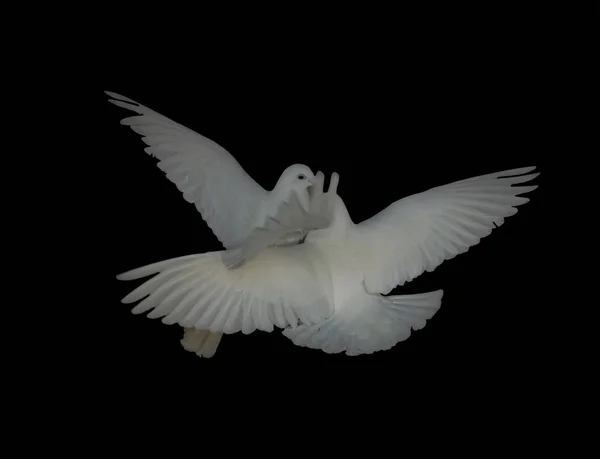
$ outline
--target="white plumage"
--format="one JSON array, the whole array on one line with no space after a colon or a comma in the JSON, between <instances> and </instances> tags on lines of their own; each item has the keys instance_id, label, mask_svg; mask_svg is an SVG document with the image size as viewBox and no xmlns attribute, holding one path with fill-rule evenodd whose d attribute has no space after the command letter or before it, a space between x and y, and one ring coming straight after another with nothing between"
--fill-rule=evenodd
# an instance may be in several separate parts
<instances>
[{"instance_id":1,"label":"white plumage","mask_svg":"<svg viewBox=\"0 0 600 459\"><path fill-rule=\"evenodd\" d=\"M537 186L513 186L530 181L539 174L529 174L535 168L527 167L463 180L400 199L370 219L359 224L353 223L342 200L335 192L338 180L337 173L332 176L333 188L322 194L322 180L317 180L309 205L309 213L322 217L320 228L311 230L303 244L283 247L267 247L236 269L228 269L223 260L228 251L216 252L169 260L126 273L121 279L138 278L160 272L125 298L128 303L149 295L133 312L151 310L149 317L163 317L165 322L229 333L240 331L248 333L257 329L271 332L275 326L286 329L282 333L296 344L333 353L344 352L348 355L360 355L388 349L409 337L412 330L421 329L441 306L442 290L415 295L383 296L389 291L476 244L528 200L520 195L531 191ZM280 204L273 219L266 219L264 226L254 230L246 240L251 241L258 233L284 231L288 224L295 225L307 216L301 205Z\"/></svg>"},{"instance_id":2,"label":"white plumage","mask_svg":"<svg viewBox=\"0 0 600 459\"><path fill-rule=\"evenodd\" d=\"M364 291L358 292L339 305L334 314L321 323L314 325L303 324L295 328L287 328L283 332L294 344L333 353L345 352L351 356L389 349L399 342L408 338L413 330L421 329L440 307L443 291L439 290L422 294L393 296L370 295Z\"/></svg>"},{"instance_id":3,"label":"white plumage","mask_svg":"<svg viewBox=\"0 0 600 459\"><path fill-rule=\"evenodd\" d=\"M517 207L530 199L518 195L533 191L537 186L512 187L514 185L531 180L539 174L514 176L531 172L535 167L527 167L472 178L438 187L398 200L370 219L352 227L351 244L357 256L363 263L366 289L371 292L387 293L395 287L413 279L426 270L431 271L444 261L464 252L503 223L505 218L517 213Z\"/></svg>"},{"instance_id":4,"label":"white plumage","mask_svg":"<svg viewBox=\"0 0 600 459\"><path fill-rule=\"evenodd\" d=\"M131 127L148 146L144 151L159 159L158 166L183 194L184 199L195 206L224 247L229 248L240 246L255 228L263 225L266 218L277 210L282 201L287 201L295 191L303 205L308 206L308 188L314 178L313 172L306 165L294 164L284 171L273 190L267 191L251 178L229 152L211 140L126 97L107 91L109 102L139 114L121 120L121 124Z\"/></svg>"},{"instance_id":5,"label":"white plumage","mask_svg":"<svg viewBox=\"0 0 600 459\"><path fill-rule=\"evenodd\" d=\"M158 274L137 288L123 299L124 304L143 300L132 309L137 314L150 311L148 318L163 318L163 323L174 324L215 332L232 333L241 331L247 334L257 330L272 331L274 327L296 326L299 322L314 324L319 323L332 312L326 293L321 287L324 266L325 261L317 247L297 245L281 250L277 248L268 248L262 251L253 259L236 269L228 269L222 261L222 252L212 252L195 256L190 259L186 257L167 261L164 265L157 263L151 271L145 268L133 270L117 277L121 279L137 279L150 274Z\"/></svg>"},{"instance_id":6,"label":"white plumage","mask_svg":"<svg viewBox=\"0 0 600 459\"><path fill-rule=\"evenodd\" d=\"M255 229L265 225L268 218L274 214L283 203L296 199L306 208L309 200L307 189L316 177L306 165L297 164L289 166L282 174L273 190L267 191L251 178L229 152L211 140L160 114L130 99L115 93L106 91L110 102L138 114L121 120L121 124L128 126L140 135L147 146L145 152L159 159L158 166L183 194L185 200L194 204L216 236L228 250L238 248L227 261L230 266L239 266L267 245L292 244L299 242L310 228L293 228L287 233L276 233L280 240L274 240L273 237L247 240ZM203 342L212 343L207 353L214 353L212 347L218 345L220 336L197 342L199 356L203 354ZM183 338L188 342L189 333Z\"/></svg>"}]
</instances>

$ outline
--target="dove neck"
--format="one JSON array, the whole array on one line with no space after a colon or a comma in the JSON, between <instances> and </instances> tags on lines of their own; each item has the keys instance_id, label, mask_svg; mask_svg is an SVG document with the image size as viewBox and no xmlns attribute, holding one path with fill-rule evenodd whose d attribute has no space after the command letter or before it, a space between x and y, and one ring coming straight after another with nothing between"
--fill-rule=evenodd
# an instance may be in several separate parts
<instances>
[{"instance_id":1,"label":"dove neck","mask_svg":"<svg viewBox=\"0 0 600 459\"><path fill-rule=\"evenodd\" d=\"M346 232L353 224L347 209L341 198L336 194L333 209L333 217L329 226L323 229L310 232L306 238L326 240L330 243L333 241L339 241L342 239Z\"/></svg>"},{"instance_id":2,"label":"dove neck","mask_svg":"<svg viewBox=\"0 0 600 459\"><path fill-rule=\"evenodd\" d=\"M353 224L348 211L344 203L340 197L337 194L334 204L334 215L332 225L333 228L347 228Z\"/></svg>"},{"instance_id":3,"label":"dove neck","mask_svg":"<svg viewBox=\"0 0 600 459\"><path fill-rule=\"evenodd\" d=\"M305 190L299 192L290 187L285 183L281 183L281 179L275 187L269 194L270 206L278 207L282 202L290 202L292 195L296 195L300 202L300 205L306 209L308 208L308 204L309 196L307 191Z\"/></svg>"},{"instance_id":4,"label":"dove neck","mask_svg":"<svg viewBox=\"0 0 600 459\"><path fill-rule=\"evenodd\" d=\"M280 198L284 199L288 197L292 193L293 189L289 185L284 179L283 175L282 175L270 193L271 198L274 199Z\"/></svg>"}]
</instances>

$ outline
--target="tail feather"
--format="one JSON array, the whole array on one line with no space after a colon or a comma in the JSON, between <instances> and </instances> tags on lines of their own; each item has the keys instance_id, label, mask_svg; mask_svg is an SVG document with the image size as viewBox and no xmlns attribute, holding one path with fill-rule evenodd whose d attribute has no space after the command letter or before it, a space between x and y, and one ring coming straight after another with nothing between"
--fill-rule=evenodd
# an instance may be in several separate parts
<instances>
[{"instance_id":1,"label":"tail feather","mask_svg":"<svg viewBox=\"0 0 600 459\"><path fill-rule=\"evenodd\" d=\"M224 333L216 332L211 332L207 330L201 330L194 328L184 328L184 335L181 341L183 348L188 351L193 352L200 357L209 358L213 357L215 354Z\"/></svg>"},{"instance_id":2,"label":"tail feather","mask_svg":"<svg viewBox=\"0 0 600 459\"><path fill-rule=\"evenodd\" d=\"M350 356L366 354L389 349L410 336L412 330L418 330L424 327L426 323L440 308L443 291L439 290L422 294L410 295L386 296L366 294L359 298L354 298L323 323L310 326L302 325L294 329L288 328L283 331L284 335L293 341L296 345L322 350L327 353L337 353L344 352Z\"/></svg>"}]
</instances>

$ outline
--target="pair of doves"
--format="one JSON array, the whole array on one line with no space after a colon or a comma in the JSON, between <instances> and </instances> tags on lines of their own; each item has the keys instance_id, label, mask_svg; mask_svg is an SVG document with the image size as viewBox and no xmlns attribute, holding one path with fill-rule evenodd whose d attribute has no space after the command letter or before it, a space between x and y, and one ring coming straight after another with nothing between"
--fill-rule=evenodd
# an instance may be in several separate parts
<instances>
[{"instance_id":1,"label":"pair of doves","mask_svg":"<svg viewBox=\"0 0 600 459\"><path fill-rule=\"evenodd\" d=\"M535 167L519 168L465 179L399 199L366 221L354 224L337 190L339 176L333 173L328 191L323 191L324 176L320 171L316 175L305 165L292 165L283 172L273 190L267 191L254 181L227 151L211 140L132 100L108 91L111 103L138 113L121 121L143 137L147 153L159 159L158 166L196 208L226 250L173 258L137 268L116 277L121 280L133 280L155 275L127 295L122 301L130 304L142 300L131 311L184 327L183 348L205 358L214 356L223 334L240 332L247 334L259 330L270 332L277 326L295 345L354 356L389 349L410 336L412 330L420 330L441 306L442 290L410 295L386 295L393 289L465 251L489 234L530 199L520 196L533 190L538 186L515 186L536 178Z\"/></svg>"}]
</instances>

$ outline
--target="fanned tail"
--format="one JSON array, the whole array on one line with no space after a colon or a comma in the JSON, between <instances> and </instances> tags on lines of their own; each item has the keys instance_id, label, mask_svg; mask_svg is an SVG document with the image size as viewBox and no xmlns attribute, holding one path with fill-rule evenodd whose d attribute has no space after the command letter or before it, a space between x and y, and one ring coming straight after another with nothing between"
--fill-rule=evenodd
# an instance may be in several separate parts
<instances>
[{"instance_id":1,"label":"fanned tail","mask_svg":"<svg viewBox=\"0 0 600 459\"><path fill-rule=\"evenodd\" d=\"M351 300L332 316L321 324L311 326L301 325L295 329L287 328L282 333L297 345L322 350L327 353L345 353L350 356L366 354L389 349L410 336L411 330L418 330L424 327L426 323L440 308L443 290L411 295L386 296L368 294Z\"/></svg>"}]
</instances>

